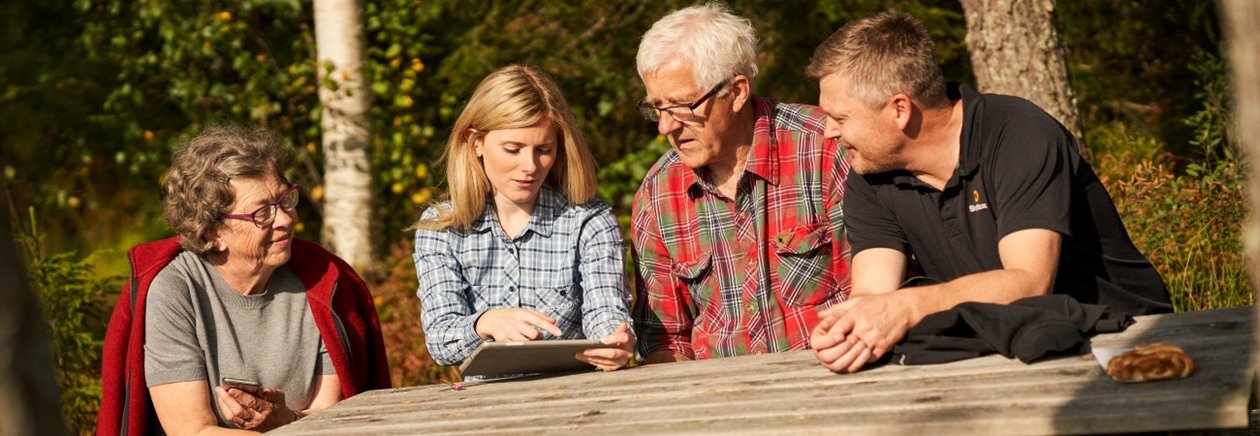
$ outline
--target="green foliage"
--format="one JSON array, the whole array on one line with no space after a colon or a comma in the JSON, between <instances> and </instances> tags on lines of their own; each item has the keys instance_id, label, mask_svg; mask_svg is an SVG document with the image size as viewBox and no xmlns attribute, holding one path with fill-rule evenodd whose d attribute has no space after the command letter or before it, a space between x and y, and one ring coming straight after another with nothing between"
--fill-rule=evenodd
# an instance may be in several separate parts
<instances>
[{"instance_id":1,"label":"green foliage","mask_svg":"<svg viewBox=\"0 0 1260 436\"><path fill-rule=\"evenodd\" d=\"M1194 82L1199 89L1194 96L1201 101L1200 109L1182 122L1194 130L1189 144L1198 148L1203 160L1188 164L1186 169L1189 176L1200 177L1214 181L1230 181L1229 175L1220 173L1232 171L1229 167L1236 165L1234 150L1237 146L1230 131L1232 101L1226 63L1207 52L1201 52L1196 57L1196 61L1188 67L1199 77Z\"/></svg>"},{"instance_id":2,"label":"green foliage","mask_svg":"<svg viewBox=\"0 0 1260 436\"><path fill-rule=\"evenodd\" d=\"M1211 0L1187 0L1178 2L1096 1L1057 2L1059 28L1064 44L1073 87L1078 99L1081 117L1086 129L1115 121L1127 124L1130 131L1152 136L1174 154L1194 156L1194 146L1190 144L1191 130L1179 121L1198 110L1199 103L1190 85L1198 77L1188 66L1196 64L1198 52L1216 53L1220 35L1215 3Z\"/></svg>"},{"instance_id":3,"label":"green foliage","mask_svg":"<svg viewBox=\"0 0 1260 436\"><path fill-rule=\"evenodd\" d=\"M1242 228L1246 217L1244 168L1229 131L1232 93L1227 78L1225 64L1209 54L1200 54L1191 68L1195 75L1200 109L1183 120L1193 129L1190 144L1201 149L1203 159L1185 166L1185 175L1176 175L1167 154L1152 153L1160 148L1153 139L1133 136L1118 128L1118 134L1096 136L1103 149L1137 151L1133 154L1110 153L1099 172L1119 180L1111 189L1118 208L1135 243L1156 266L1170 289L1176 309L1182 311L1248 305L1252 303L1252 293L1242 249Z\"/></svg>"},{"instance_id":4,"label":"green foliage","mask_svg":"<svg viewBox=\"0 0 1260 436\"><path fill-rule=\"evenodd\" d=\"M30 227L16 232L14 238L21 247L28 263L27 270L31 286L39 301L43 317L48 323L53 341L54 356L57 366L55 374L61 391L62 414L71 433L88 435L94 427L101 394L99 374L101 362L101 348L108 319L112 296L121 277L97 275L95 267L98 257L112 255L109 251L98 252L79 260L73 251L47 256L41 244L43 236L36 224L34 208L29 211Z\"/></svg>"},{"instance_id":5,"label":"green foliage","mask_svg":"<svg viewBox=\"0 0 1260 436\"><path fill-rule=\"evenodd\" d=\"M1128 179L1110 187L1118 209L1136 245L1153 263L1164 279L1172 295L1174 306L1180 311L1251 305L1251 288L1242 252L1241 233L1246 211L1242 179L1236 167L1219 173L1213 178L1198 178L1191 176L1174 176L1169 165L1149 162L1138 164Z\"/></svg>"}]
</instances>

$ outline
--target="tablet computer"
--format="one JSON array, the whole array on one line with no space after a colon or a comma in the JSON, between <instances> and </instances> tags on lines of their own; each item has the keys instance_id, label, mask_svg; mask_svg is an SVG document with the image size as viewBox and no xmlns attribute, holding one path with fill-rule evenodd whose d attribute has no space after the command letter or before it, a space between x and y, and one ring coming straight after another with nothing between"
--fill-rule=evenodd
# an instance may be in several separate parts
<instances>
[{"instance_id":1,"label":"tablet computer","mask_svg":"<svg viewBox=\"0 0 1260 436\"><path fill-rule=\"evenodd\" d=\"M524 374L564 372L596 368L591 365L576 359L574 355L590 348L615 348L616 344L603 344L597 339L577 339L573 340L545 340L521 342L506 341L502 342L486 342L479 346L473 353L459 368L461 376L483 375Z\"/></svg>"}]
</instances>

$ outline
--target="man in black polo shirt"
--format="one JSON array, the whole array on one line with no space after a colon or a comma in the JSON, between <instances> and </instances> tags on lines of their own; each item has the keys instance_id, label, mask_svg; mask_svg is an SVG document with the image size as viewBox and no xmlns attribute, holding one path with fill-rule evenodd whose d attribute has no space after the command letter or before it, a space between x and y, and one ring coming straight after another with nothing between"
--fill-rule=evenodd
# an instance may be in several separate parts
<instances>
[{"instance_id":1,"label":"man in black polo shirt","mask_svg":"<svg viewBox=\"0 0 1260 436\"><path fill-rule=\"evenodd\" d=\"M936 58L935 47L921 23L904 14L890 11L846 24L817 48L807 73L820 79L820 105L830 116L827 135L840 138L856 176L848 178L843 211L853 251L851 299L819 314L823 321L812 331L811 344L823 365L836 372L854 372L883 355L925 316L970 301L1005 304L1024 297L1053 293L1070 295L1083 303L1105 304L1134 315L1172 311L1168 290L1150 263L1132 244L1110 198L1090 166L1081 158L1075 138L1059 123L1029 101L1015 97L978 93L964 86L946 86ZM934 284L905 287L910 258Z\"/></svg>"}]
</instances>

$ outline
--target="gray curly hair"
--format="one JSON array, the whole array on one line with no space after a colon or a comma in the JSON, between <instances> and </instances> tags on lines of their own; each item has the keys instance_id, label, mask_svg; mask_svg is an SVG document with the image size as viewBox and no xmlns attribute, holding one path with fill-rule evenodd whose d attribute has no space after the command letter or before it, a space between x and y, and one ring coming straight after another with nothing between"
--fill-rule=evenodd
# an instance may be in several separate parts
<instances>
[{"instance_id":1,"label":"gray curly hair","mask_svg":"<svg viewBox=\"0 0 1260 436\"><path fill-rule=\"evenodd\" d=\"M235 193L230 183L233 178L255 179L272 174L283 179L282 171L288 165L288 153L265 128L222 125L207 128L179 147L173 155L171 166L164 176L163 214L172 229L179 235L181 246L186 250L202 255L213 248L213 242L206 238L207 231L222 224L224 214L228 213L235 200Z\"/></svg>"}]
</instances>

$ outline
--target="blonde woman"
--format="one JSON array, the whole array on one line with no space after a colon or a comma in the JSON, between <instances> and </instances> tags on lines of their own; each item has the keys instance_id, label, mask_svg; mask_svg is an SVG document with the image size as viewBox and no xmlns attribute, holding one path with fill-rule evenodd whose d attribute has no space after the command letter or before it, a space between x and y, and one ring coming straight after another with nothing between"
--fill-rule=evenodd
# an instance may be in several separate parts
<instances>
[{"instance_id":1,"label":"blonde woman","mask_svg":"<svg viewBox=\"0 0 1260 436\"><path fill-rule=\"evenodd\" d=\"M625 366L633 354L635 340L628 311L629 293L623 266L624 245L619 226L608 204L595 198L596 186L593 158L561 92L550 78L536 67L513 65L494 71L479 84L453 128L444 153L449 198L425 210L416 224L414 260L419 280L418 294L422 305L422 320L429 352L438 363L450 365L462 362L484 341L526 341L552 339L599 338L618 347L588 350L575 357L608 372Z\"/></svg>"}]
</instances>

